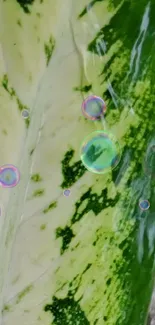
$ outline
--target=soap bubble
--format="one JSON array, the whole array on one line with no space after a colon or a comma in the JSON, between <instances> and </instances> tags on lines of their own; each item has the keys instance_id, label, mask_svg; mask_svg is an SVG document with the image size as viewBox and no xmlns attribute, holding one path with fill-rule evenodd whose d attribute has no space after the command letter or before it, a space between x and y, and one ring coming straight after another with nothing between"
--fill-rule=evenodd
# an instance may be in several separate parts
<instances>
[{"instance_id":1,"label":"soap bubble","mask_svg":"<svg viewBox=\"0 0 155 325\"><path fill-rule=\"evenodd\" d=\"M20 179L20 175L18 170L15 166L11 165L5 165L0 167L0 183L2 187L7 187L7 188L16 186L18 183Z\"/></svg>"},{"instance_id":2,"label":"soap bubble","mask_svg":"<svg viewBox=\"0 0 155 325\"><path fill-rule=\"evenodd\" d=\"M140 209L144 211L149 209L150 205L150 204L148 200L141 200L140 199L139 204Z\"/></svg>"},{"instance_id":3,"label":"soap bubble","mask_svg":"<svg viewBox=\"0 0 155 325\"><path fill-rule=\"evenodd\" d=\"M71 191L69 189L65 189L63 193L65 197L66 195L66 197L70 196Z\"/></svg>"},{"instance_id":4,"label":"soap bubble","mask_svg":"<svg viewBox=\"0 0 155 325\"><path fill-rule=\"evenodd\" d=\"M120 161L121 156L121 152L120 147L118 142L114 137L114 136L106 131L96 131L87 136L82 145L81 148L80 154L82 162L86 168L90 171L94 173L102 174L111 170L117 166Z\"/></svg>"},{"instance_id":5,"label":"soap bubble","mask_svg":"<svg viewBox=\"0 0 155 325\"><path fill-rule=\"evenodd\" d=\"M29 111L27 109L23 109L21 113L23 118L26 119L29 117Z\"/></svg>"},{"instance_id":6,"label":"soap bubble","mask_svg":"<svg viewBox=\"0 0 155 325\"><path fill-rule=\"evenodd\" d=\"M94 95L91 95L84 100L82 104L82 109L83 115L87 118L91 120L100 120L103 115L106 109L106 107L105 103L102 98L99 97Z\"/></svg>"}]
</instances>

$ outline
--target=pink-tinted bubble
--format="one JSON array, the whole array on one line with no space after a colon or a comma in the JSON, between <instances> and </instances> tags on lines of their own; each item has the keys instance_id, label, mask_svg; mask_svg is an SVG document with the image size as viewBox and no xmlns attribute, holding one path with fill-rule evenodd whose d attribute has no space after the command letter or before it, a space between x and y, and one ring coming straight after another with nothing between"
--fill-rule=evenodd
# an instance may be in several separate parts
<instances>
[{"instance_id":1,"label":"pink-tinted bubble","mask_svg":"<svg viewBox=\"0 0 155 325\"><path fill-rule=\"evenodd\" d=\"M16 167L12 165L8 164L0 167L0 183L2 187L4 187L8 188L16 186L19 182L20 178L20 174L17 167Z\"/></svg>"},{"instance_id":2,"label":"pink-tinted bubble","mask_svg":"<svg viewBox=\"0 0 155 325\"><path fill-rule=\"evenodd\" d=\"M105 103L103 99L97 96L93 95L91 95L84 100L82 104L82 112L84 116L90 120L97 120L101 119L101 118L105 112L106 111L106 107Z\"/></svg>"}]
</instances>

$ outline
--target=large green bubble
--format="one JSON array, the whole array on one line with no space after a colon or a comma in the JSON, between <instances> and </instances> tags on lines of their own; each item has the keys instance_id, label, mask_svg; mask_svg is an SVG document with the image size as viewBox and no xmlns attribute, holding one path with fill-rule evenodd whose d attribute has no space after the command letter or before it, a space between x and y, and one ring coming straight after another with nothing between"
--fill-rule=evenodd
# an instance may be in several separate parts
<instances>
[{"instance_id":1,"label":"large green bubble","mask_svg":"<svg viewBox=\"0 0 155 325\"><path fill-rule=\"evenodd\" d=\"M112 134L106 131L96 131L87 136L82 145L80 153L81 159L85 167L90 171L94 173L101 174L105 173L111 170L117 166L120 160L121 156L121 152L120 147L118 142Z\"/></svg>"}]
</instances>

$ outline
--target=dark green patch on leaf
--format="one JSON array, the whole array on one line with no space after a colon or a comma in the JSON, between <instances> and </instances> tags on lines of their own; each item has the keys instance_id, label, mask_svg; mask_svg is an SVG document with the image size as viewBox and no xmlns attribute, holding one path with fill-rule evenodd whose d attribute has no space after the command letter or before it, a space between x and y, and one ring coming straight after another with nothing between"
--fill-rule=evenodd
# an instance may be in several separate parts
<instances>
[{"instance_id":1,"label":"dark green patch on leaf","mask_svg":"<svg viewBox=\"0 0 155 325\"><path fill-rule=\"evenodd\" d=\"M4 135L8 135L8 133L6 129L3 129L2 132Z\"/></svg>"},{"instance_id":2,"label":"dark green patch on leaf","mask_svg":"<svg viewBox=\"0 0 155 325\"><path fill-rule=\"evenodd\" d=\"M84 9L81 13L80 13L78 18L81 18L90 11L88 10L91 10L92 8L95 4L95 3L105 1L103 0L92 0Z\"/></svg>"},{"instance_id":3,"label":"dark green patch on leaf","mask_svg":"<svg viewBox=\"0 0 155 325\"><path fill-rule=\"evenodd\" d=\"M30 285L26 287L23 291L19 293L17 298L16 303L18 304L21 300L23 298L33 289L33 285Z\"/></svg>"},{"instance_id":4,"label":"dark green patch on leaf","mask_svg":"<svg viewBox=\"0 0 155 325\"><path fill-rule=\"evenodd\" d=\"M100 195L96 194L97 193L92 193L92 189L90 187L81 197L79 201L75 203L75 212L71 220L72 224L79 221L80 219L90 211L93 211L95 215L97 215L104 209L110 206L110 207L114 207L118 201L120 197L120 196L119 192L115 197L114 199L108 198L108 192L107 188L102 190ZM85 202L84 208L82 210L81 207L83 205L83 202Z\"/></svg>"},{"instance_id":5,"label":"dark green patch on leaf","mask_svg":"<svg viewBox=\"0 0 155 325\"><path fill-rule=\"evenodd\" d=\"M10 306L11 305L5 304L2 309L2 314L6 312L9 312L10 310Z\"/></svg>"},{"instance_id":6,"label":"dark green patch on leaf","mask_svg":"<svg viewBox=\"0 0 155 325\"><path fill-rule=\"evenodd\" d=\"M41 232L42 231L46 229L46 224L42 224L40 227Z\"/></svg>"},{"instance_id":7,"label":"dark green patch on leaf","mask_svg":"<svg viewBox=\"0 0 155 325\"><path fill-rule=\"evenodd\" d=\"M110 93L109 88L104 92L103 97L106 101L110 99L108 105L109 109L119 107L121 110L124 106L122 98L127 99L132 97L129 94L129 87L130 83L135 81L139 78L143 78L145 68L151 71L151 78L155 79L153 71L155 70L155 62L153 54L154 48L153 31L155 27L155 22L151 14L148 28L141 53L140 62L136 58L136 53L138 50L139 42L142 42L143 32L140 38L140 28L142 21L143 15L148 4L147 0L143 0L140 2L125 0L115 14L113 16L108 24L102 28L100 30L93 41L89 43L88 50L99 55L100 56L108 53L112 46L118 41L120 42L120 46L118 48L109 60L103 67L101 74L103 78L102 82L110 81L116 95L115 103ZM117 71L112 78L113 70L113 66L118 59L123 62L122 68ZM131 58L131 54L135 44L136 47L134 56L133 67L129 74ZM155 5L153 1L151 1L151 13L155 10ZM110 2L114 5L118 5L120 1L115 1L111 0ZM125 12L129 12L127 18L124 22ZM136 46L136 41L139 34L139 41ZM135 67L138 61L138 69ZM152 59L148 61L151 55Z\"/></svg>"},{"instance_id":8,"label":"dark green patch on leaf","mask_svg":"<svg viewBox=\"0 0 155 325\"><path fill-rule=\"evenodd\" d=\"M20 19L18 19L17 22L18 26L22 27L22 24Z\"/></svg>"},{"instance_id":9,"label":"dark green patch on leaf","mask_svg":"<svg viewBox=\"0 0 155 325\"><path fill-rule=\"evenodd\" d=\"M34 0L16 0L19 4L23 10L26 14L29 14L30 12L29 6L33 4Z\"/></svg>"},{"instance_id":10,"label":"dark green patch on leaf","mask_svg":"<svg viewBox=\"0 0 155 325\"><path fill-rule=\"evenodd\" d=\"M48 65L54 49L55 47L55 41L53 37L54 36L50 36L49 40L48 42L44 44L44 49L46 57L46 64Z\"/></svg>"},{"instance_id":11,"label":"dark green patch on leaf","mask_svg":"<svg viewBox=\"0 0 155 325\"><path fill-rule=\"evenodd\" d=\"M16 93L14 89L12 87L10 90L10 94L12 97L16 96Z\"/></svg>"},{"instance_id":12,"label":"dark green patch on leaf","mask_svg":"<svg viewBox=\"0 0 155 325\"><path fill-rule=\"evenodd\" d=\"M106 285L109 286L111 283L111 278L110 278L106 281Z\"/></svg>"},{"instance_id":13,"label":"dark green patch on leaf","mask_svg":"<svg viewBox=\"0 0 155 325\"><path fill-rule=\"evenodd\" d=\"M131 147L130 149L127 145L126 147L124 147L121 157L120 161L116 167L112 170L112 180L115 184L115 181L117 186L120 182L126 171L129 166L129 165L132 160L132 152ZM131 160L129 160L130 158L131 156Z\"/></svg>"},{"instance_id":14,"label":"dark green patch on leaf","mask_svg":"<svg viewBox=\"0 0 155 325\"><path fill-rule=\"evenodd\" d=\"M62 242L61 253L62 255L65 251L66 250L67 250L72 239L73 237L74 239L74 235L72 229L67 226L63 229L61 228L57 228L56 231L56 238L58 238L62 237Z\"/></svg>"},{"instance_id":15,"label":"dark green patch on leaf","mask_svg":"<svg viewBox=\"0 0 155 325\"><path fill-rule=\"evenodd\" d=\"M3 77L2 82L2 86L3 86L5 90L9 92L8 85L8 76L5 74Z\"/></svg>"},{"instance_id":16,"label":"dark green patch on leaf","mask_svg":"<svg viewBox=\"0 0 155 325\"><path fill-rule=\"evenodd\" d=\"M83 165L81 161L78 161L76 162L72 165L70 165L70 163L74 155L74 150L72 149L68 151L67 151L64 158L61 163L62 165L62 169L63 179L64 179L61 185L62 188L68 188L75 183L78 179L82 177L86 171L86 169Z\"/></svg>"},{"instance_id":17,"label":"dark green patch on leaf","mask_svg":"<svg viewBox=\"0 0 155 325\"><path fill-rule=\"evenodd\" d=\"M16 99L18 106L19 111L22 111L23 109L27 109L27 107L21 103L20 99L17 97L16 98Z\"/></svg>"},{"instance_id":18,"label":"dark green patch on leaf","mask_svg":"<svg viewBox=\"0 0 155 325\"><path fill-rule=\"evenodd\" d=\"M88 263L85 269L82 274L86 273L91 267L92 265L92 263Z\"/></svg>"},{"instance_id":19,"label":"dark green patch on leaf","mask_svg":"<svg viewBox=\"0 0 155 325\"><path fill-rule=\"evenodd\" d=\"M8 92L13 99L13 96L16 100L16 102L18 106L18 108L20 112L24 109L29 110L26 106L22 104L15 91L12 87L9 86L9 82L8 77L6 74L3 77L2 81L2 85L7 92ZM27 127L28 127L30 122L30 118L29 118L25 120L26 126Z\"/></svg>"},{"instance_id":20,"label":"dark green patch on leaf","mask_svg":"<svg viewBox=\"0 0 155 325\"><path fill-rule=\"evenodd\" d=\"M85 85L87 86L75 87L74 86L73 90L85 93L89 92L92 88L92 85Z\"/></svg>"},{"instance_id":21,"label":"dark green patch on leaf","mask_svg":"<svg viewBox=\"0 0 155 325\"><path fill-rule=\"evenodd\" d=\"M116 266L115 273L113 277L119 279L119 284L120 286L118 290L123 290L123 296L119 294L118 298L120 301L121 310L126 313L126 324L131 325L144 324L146 319L146 315L148 310L152 288L153 282L153 268L155 248L151 255L148 254L149 249L148 244L147 228L145 231L143 237L143 247L144 249L141 262L138 259L138 251L140 243L137 243L137 232L140 231L138 222L136 222L129 236L124 240L120 243L119 247L122 252L122 262L116 262ZM118 317L118 324L123 324L123 312L121 316ZM122 229L127 223L123 221L124 225L122 225Z\"/></svg>"},{"instance_id":22,"label":"dark green patch on leaf","mask_svg":"<svg viewBox=\"0 0 155 325\"><path fill-rule=\"evenodd\" d=\"M74 297L68 295L66 298L62 299L58 299L58 298L54 296L53 299L52 304L47 304L44 309L45 312L51 312L53 316L53 325L90 325L90 324L84 312L77 301L75 301Z\"/></svg>"},{"instance_id":23,"label":"dark green patch on leaf","mask_svg":"<svg viewBox=\"0 0 155 325\"><path fill-rule=\"evenodd\" d=\"M43 195L45 191L44 189L38 189L34 191L33 196L35 197L39 197Z\"/></svg>"},{"instance_id":24,"label":"dark green patch on leaf","mask_svg":"<svg viewBox=\"0 0 155 325\"><path fill-rule=\"evenodd\" d=\"M26 128L28 128L30 124L30 118L29 116L26 120L25 118L25 122Z\"/></svg>"},{"instance_id":25,"label":"dark green patch on leaf","mask_svg":"<svg viewBox=\"0 0 155 325\"><path fill-rule=\"evenodd\" d=\"M32 149L30 152L30 155L31 157L35 149Z\"/></svg>"},{"instance_id":26,"label":"dark green patch on leaf","mask_svg":"<svg viewBox=\"0 0 155 325\"><path fill-rule=\"evenodd\" d=\"M35 175L34 173L31 177L31 180L34 182L41 182L42 180L41 176L37 173Z\"/></svg>"},{"instance_id":27,"label":"dark green patch on leaf","mask_svg":"<svg viewBox=\"0 0 155 325\"><path fill-rule=\"evenodd\" d=\"M45 214L52 210L53 209L57 207L57 202L55 201L51 203L50 203L47 208L44 209L43 212Z\"/></svg>"}]
</instances>

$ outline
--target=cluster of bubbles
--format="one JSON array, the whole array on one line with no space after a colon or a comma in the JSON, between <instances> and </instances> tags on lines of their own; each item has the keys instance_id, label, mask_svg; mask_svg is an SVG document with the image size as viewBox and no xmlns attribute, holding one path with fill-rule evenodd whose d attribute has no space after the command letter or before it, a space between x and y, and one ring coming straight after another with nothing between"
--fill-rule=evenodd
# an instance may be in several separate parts
<instances>
[{"instance_id":1,"label":"cluster of bubbles","mask_svg":"<svg viewBox=\"0 0 155 325\"><path fill-rule=\"evenodd\" d=\"M104 130L98 130L93 132L86 137L83 142L81 146L80 153L81 160L84 166L90 171L94 173L101 174L105 173L111 170L117 166L120 161L121 156L121 152L119 144L117 140L114 135ZM82 112L84 116L88 119L93 121L100 120L104 119L104 115L106 111L106 105L103 99L95 95L91 95L84 100L82 104Z\"/></svg>"},{"instance_id":2,"label":"cluster of bubbles","mask_svg":"<svg viewBox=\"0 0 155 325\"><path fill-rule=\"evenodd\" d=\"M83 142L81 146L80 153L81 160L86 169L91 172L99 174L103 174L113 169L117 166L120 161L121 157L121 151L120 146L117 140L114 135L104 130L98 130L93 132L86 137ZM106 111L106 105L103 99L95 95L91 95L84 100L82 104L82 112L85 118L90 119L88 120L95 121L102 120L105 118L104 115ZM155 178L155 145L153 145L147 154L147 159L149 156L149 163L145 161L146 170L148 175L153 176L153 169ZM139 202L139 206L142 211L145 211L149 209L150 205L149 201L145 199L141 199Z\"/></svg>"},{"instance_id":3,"label":"cluster of bubbles","mask_svg":"<svg viewBox=\"0 0 155 325\"><path fill-rule=\"evenodd\" d=\"M19 183L20 179L20 174L18 168L13 165L8 164L0 167L0 185L5 188L9 188L14 187Z\"/></svg>"}]
</instances>

